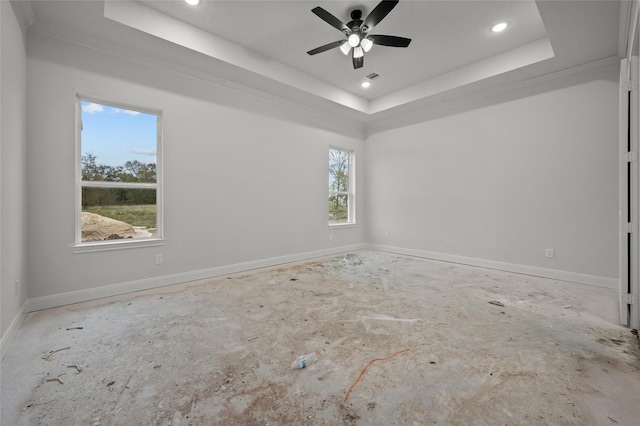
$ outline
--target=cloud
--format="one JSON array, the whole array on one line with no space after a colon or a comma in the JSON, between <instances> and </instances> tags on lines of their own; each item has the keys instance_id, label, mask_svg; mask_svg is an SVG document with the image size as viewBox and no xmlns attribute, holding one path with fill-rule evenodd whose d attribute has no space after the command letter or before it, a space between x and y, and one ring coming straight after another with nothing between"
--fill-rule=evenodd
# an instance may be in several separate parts
<instances>
[{"instance_id":1,"label":"cloud","mask_svg":"<svg viewBox=\"0 0 640 426\"><path fill-rule=\"evenodd\" d=\"M83 104L82 107L82 111L88 113L103 112L104 110L103 106L99 104L93 103L89 103L87 104Z\"/></svg>"},{"instance_id":2,"label":"cloud","mask_svg":"<svg viewBox=\"0 0 640 426\"><path fill-rule=\"evenodd\" d=\"M140 112L136 111L129 110L117 108L114 108L114 112L116 113L120 113L127 114L132 116L136 116L140 114Z\"/></svg>"},{"instance_id":3,"label":"cloud","mask_svg":"<svg viewBox=\"0 0 640 426\"><path fill-rule=\"evenodd\" d=\"M137 154L144 155L155 156L156 154L156 149L152 148L134 148L136 147L132 148L131 149L132 152Z\"/></svg>"}]
</instances>

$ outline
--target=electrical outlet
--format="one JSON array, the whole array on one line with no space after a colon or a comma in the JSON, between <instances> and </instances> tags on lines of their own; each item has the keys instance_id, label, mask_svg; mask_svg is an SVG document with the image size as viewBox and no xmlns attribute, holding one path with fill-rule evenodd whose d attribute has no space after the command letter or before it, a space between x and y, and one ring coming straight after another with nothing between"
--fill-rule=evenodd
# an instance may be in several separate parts
<instances>
[{"instance_id":1,"label":"electrical outlet","mask_svg":"<svg viewBox=\"0 0 640 426\"><path fill-rule=\"evenodd\" d=\"M555 250L553 249L546 249L546 257L549 258L554 258L555 256Z\"/></svg>"},{"instance_id":2,"label":"electrical outlet","mask_svg":"<svg viewBox=\"0 0 640 426\"><path fill-rule=\"evenodd\" d=\"M159 265L163 263L163 255L161 254L156 254L156 265Z\"/></svg>"}]
</instances>

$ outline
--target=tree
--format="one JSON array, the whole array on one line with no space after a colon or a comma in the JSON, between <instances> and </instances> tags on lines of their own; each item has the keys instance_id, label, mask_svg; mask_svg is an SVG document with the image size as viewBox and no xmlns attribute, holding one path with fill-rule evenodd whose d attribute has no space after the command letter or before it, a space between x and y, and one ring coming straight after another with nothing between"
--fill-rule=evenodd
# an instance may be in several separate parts
<instances>
[{"instance_id":1,"label":"tree","mask_svg":"<svg viewBox=\"0 0 640 426\"><path fill-rule=\"evenodd\" d=\"M153 163L146 164L136 160L132 161L128 161L124 164L122 177L123 181L132 182L140 182L151 183L156 182L156 165Z\"/></svg>"},{"instance_id":2,"label":"tree","mask_svg":"<svg viewBox=\"0 0 640 426\"><path fill-rule=\"evenodd\" d=\"M127 162L122 166L114 166L99 164L96 156L89 153L81 157L82 181L120 182L135 183L156 183L156 163L145 164L136 160ZM83 206L108 205L133 205L156 204L156 195L154 190L139 188L106 188L82 187L82 200Z\"/></svg>"},{"instance_id":3,"label":"tree","mask_svg":"<svg viewBox=\"0 0 640 426\"><path fill-rule=\"evenodd\" d=\"M99 174L98 167L96 163L96 156L89 153L87 155L83 155L81 158L82 180L87 181L92 181L99 180Z\"/></svg>"},{"instance_id":4,"label":"tree","mask_svg":"<svg viewBox=\"0 0 640 426\"><path fill-rule=\"evenodd\" d=\"M340 192L348 191L349 161L349 152L338 150L329 150L329 166L330 188L331 191Z\"/></svg>"},{"instance_id":5,"label":"tree","mask_svg":"<svg viewBox=\"0 0 640 426\"><path fill-rule=\"evenodd\" d=\"M333 205L332 209L335 215L340 216L348 213L348 195L344 194L335 194L340 192L344 193L349 191L349 168L350 152L341 150L329 149L329 189L331 193L329 200Z\"/></svg>"}]
</instances>

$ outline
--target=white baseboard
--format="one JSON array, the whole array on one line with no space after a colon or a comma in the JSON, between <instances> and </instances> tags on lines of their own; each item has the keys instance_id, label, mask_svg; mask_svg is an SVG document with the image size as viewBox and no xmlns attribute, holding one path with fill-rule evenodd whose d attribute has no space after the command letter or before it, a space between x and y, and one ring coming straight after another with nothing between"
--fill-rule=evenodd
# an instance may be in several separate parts
<instances>
[{"instance_id":1,"label":"white baseboard","mask_svg":"<svg viewBox=\"0 0 640 426\"><path fill-rule=\"evenodd\" d=\"M28 312L29 300L25 300L25 301L14 318L7 330L4 334L0 339L0 359L2 359L8 350L16 335L26 317Z\"/></svg>"},{"instance_id":2,"label":"white baseboard","mask_svg":"<svg viewBox=\"0 0 640 426\"><path fill-rule=\"evenodd\" d=\"M261 268L274 266L299 261L347 252L365 248L365 244L352 245L282 256L198 270L175 274L132 281L52 295L28 299L29 312L77 303L139 291L146 290L203 279Z\"/></svg>"},{"instance_id":3,"label":"white baseboard","mask_svg":"<svg viewBox=\"0 0 640 426\"><path fill-rule=\"evenodd\" d=\"M613 289L619 289L619 280L615 278L604 277L538 267L475 258L441 253L375 244L368 244L366 248L382 251L430 259L474 266L534 276L578 283Z\"/></svg>"},{"instance_id":4,"label":"white baseboard","mask_svg":"<svg viewBox=\"0 0 640 426\"><path fill-rule=\"evenodd\" d=\"M316 258L363 249L369 249L430 259L511 272L614 289L619 289L618 279L502 262L391 246L372 244L354 244L339 247L276 257L169 275L138 280L59 294L27 299L0 340L0 359L4 356L23 322L28 312L51 308L103 298L209 278Z\"/></svg>"},{"instance_id":5,"label":"white baseboard","mask_svg":"<svg viewBox=\"0 0 640 426\"><path fill-rule=\"evenodd\" d=\"M138 280L59 294L28 299L23 307L24 313L76 303L177 284L229 274L305 260L347 252L360 249L370 249L474 266L517 273L614 289L619 289L618 279L543 268L481 259L391 246L372 244L356 244L345 246L239 263L169 275ZM2 338L3 345L6 339Z\"/></svg>"}]
</instances>

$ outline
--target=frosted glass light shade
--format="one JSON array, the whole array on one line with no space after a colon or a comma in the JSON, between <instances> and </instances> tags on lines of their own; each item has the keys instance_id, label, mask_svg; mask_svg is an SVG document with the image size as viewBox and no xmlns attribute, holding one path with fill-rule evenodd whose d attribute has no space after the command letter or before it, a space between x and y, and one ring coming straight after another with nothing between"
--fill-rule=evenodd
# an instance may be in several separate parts
<instances>
[{"instance_id":1,"label":"frosted glass light shade","mask_svg":"<svg viewBox=\"0 0 640 426\"><path fill-rule=\"evenodd\" d=\"M365 52L369 52L373 46L373 42L370 40L366 38L365 38L361 40L360 44Z\"/></svg>"},{"instance_id":2,"label":"frosted glass light shade","mask_svg":"<svg viewBox=\"0 0 640 426\"><path fill-rule=\"evenodd\" d=\"M356 34L351 34L348 38L348 42L351 47L355 47L359 45L360 43L360 37Z\"/></svg>"},{"instance_id":3,"label":"frosted glass light shade","mask_svg":"<svg viewBox=\"0 0 640 426\"><path fill-rule=\"evenodd\" d=\"M351 46L348 41L345 41L340 47L340 49L344 55L348 55L351 49Z\"/></svg>"}]
</instances>

